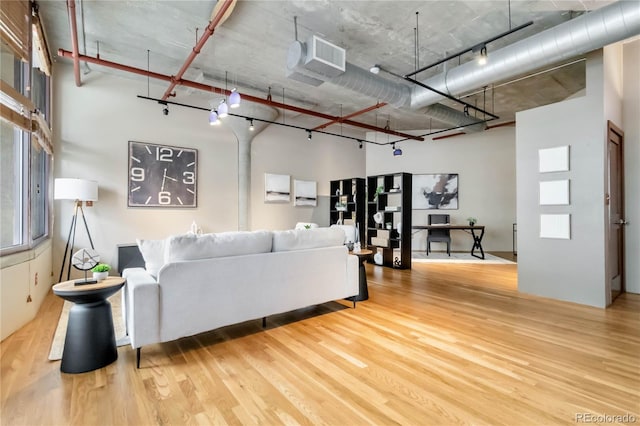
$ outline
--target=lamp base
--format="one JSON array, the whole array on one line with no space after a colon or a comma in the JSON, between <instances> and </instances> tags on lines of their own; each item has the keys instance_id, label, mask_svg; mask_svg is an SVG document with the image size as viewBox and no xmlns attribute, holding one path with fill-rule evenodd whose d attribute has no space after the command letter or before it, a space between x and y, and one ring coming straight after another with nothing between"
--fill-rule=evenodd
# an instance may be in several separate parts
<instances>
[{"instance_id":1,"label":"lamp base","mask_svg":"<svg viewBox=\"0 0 640 426\"><path fill-rule=\"evenodd\" d=\"M79 285L96 284L98 281L96 279L90 278L84 278L86 279L75 280L74 285Z\"/></svg>"}]
</instances>

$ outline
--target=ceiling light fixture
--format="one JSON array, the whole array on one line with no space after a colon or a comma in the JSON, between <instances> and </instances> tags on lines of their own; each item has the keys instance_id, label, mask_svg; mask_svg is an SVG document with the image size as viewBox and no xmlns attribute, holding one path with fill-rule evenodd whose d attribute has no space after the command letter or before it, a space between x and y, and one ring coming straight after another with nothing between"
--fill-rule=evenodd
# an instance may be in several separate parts
<instances>
[{"instance_id":1,"label":"ceiling light fixture","mask_svg":"<svg viewBox=\"0 0 640 426\"><path fill-rule=\"evenodd\" d=\"M379 73L381 69L379 65L375 64L377 65L372 66L369 70L370 72L374 74L378 74Z\"/></svg>"},{"instance_id":2,"label":"ceiling light fixture","mask_svg":"<svg viewBox=\"0 0 640 426\"><path fill-rule=\"evenodd\" d=\"M360 139L358 142L359 142L359 149L362 149L363 147L363 143Z\"/></svg>"},{"instance_id":3,"label":"ceiling light fixture","mask_svg":"<svg viewBox=\"0 0 640 426\"><path fill-rule=\"evenodd\" d=\"M230 96L229 94L229 107L232 108L237 108L240 106L241 98L240 94L238 93L236 88L232 88Z\"/></svg>"},{"instance_id":4,"label":"ceiling light fixture","mask_svg":"<svg viewBox=\"0 0 640 426\"><path fill-rule=\"evenodd\" d=\"M310 141L312 140L312 134L311 130L307 130L307 140Z\"/></svg>"},{"instance_id":5,"label":"ceiling light fixture","mask_svg":"<svg viewBox=\"0 0 640 426\"><path fill-rule=\"evenodd\" d=\"M228 107L225 100L223 99L222 98L218 107L217 112L218 116L220 119L224 118L228 116Z\"/></svg>"},{"instance_id":6,"label":"ceiling light fixture","mask_svg":"<svg viewBox=\"0 0 640 426\"><path fill-rule=\"evenodd\" d=\"M209 118L209 124L210 126L219 125L220 123L220 121L218 119L218 115L214 108L210 111Z\"/></svg>"},{"instance_id":7,"label":"ceiling light fixture","mask_svg":"<svg viewBox=\"0 0 640 426\"><path fill-rule=\"evenodd\" d=\"M487 50L486 45L482 45L479 51L476 55L477 55L477 61L479 65L485 65L487 62Z\"/></svg>"},{"instance_id":8,"label":"ceiling light fixture","mask_svg":"<svg viewBox=\"0 0 640 426\"><path fill-rule=\"evenodd\" d=\"M401 156L402 154L402 150L400 148L396 148L395 144L394 142L392 146L393 150L393 155L396 156Z\"/></svg>"},{"instance_id":9,"label":"ceiling light fixture","mask_svg":"<svg viewBox=\"0 0 640 426\"><path fill-rule=\"evenodd\" d=\"M255 130L254 124L254 120L253 119L249 119L250 123L248 128L250 132Z\"/></svg>"}]
</instances>

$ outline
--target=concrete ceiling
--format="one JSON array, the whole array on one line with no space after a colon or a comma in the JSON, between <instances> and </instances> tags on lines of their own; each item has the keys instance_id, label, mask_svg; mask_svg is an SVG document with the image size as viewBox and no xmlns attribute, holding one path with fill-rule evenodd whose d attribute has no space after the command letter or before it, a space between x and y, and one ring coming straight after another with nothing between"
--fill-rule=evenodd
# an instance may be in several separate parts
<instances>
[{"instance_id":1,"label":"concrete ceiling","mask_svg":"<svg viewBox=\"0 0 640 426\"><path fill-rule=\"evenodd\" d=\"M303 0L299 1L239 1L229 18L217 29L183 78L223 87L227 72L229 89L236 86L240 92L264 98L270 86L273 99L331 115L345 115L376 104L377 100L329 83L314 87L286 78L287 50L295 38L293 17L297 17L298 39L303 40L314 33L345 49L348 62L366 69L377 63L385 69L402 75L415 70L415 43L416 11L418 23L419 67L509 30L509 13L513 27L533 20L533 25L489 44L489 52L571 19L587 11L606 5L612 1L527 0L499 1L356 1ZM100 58L126 65L146 69L162 74L175 76L210 20L216 1L152 1L76 0L80 53L96 57L98 45ZM492 124L513 120L516 112L565 99L585 87L584 60L514 82L499 82L464 99L498 115L500 119ZM441 123L431 121L424 113L386 106L352 119L384 128L388 119L392 129L405 130L444 127ZM72 50L66 1L48 0L39 2L50 49L55 54L59 48ZM208 107L212 99L211 93L178 87L174 101L184 103L189 92L201 106ZM142 77L93 64L81 66L82 72L106 72L146 80ZM311 127L325 123L323 119L288 113L299 125ZM449 62L448 66L472 60L471 53ZM420 75L420 80L442 71L442 65ZM163 88L149 95L159 98L169 84L161 83ZM327 131L339 131L339 125L333 125ZM445 102L450 106L460 109L454 102ZM71 61L57 57L57 61Z\"/></svg>"}]
</instances>

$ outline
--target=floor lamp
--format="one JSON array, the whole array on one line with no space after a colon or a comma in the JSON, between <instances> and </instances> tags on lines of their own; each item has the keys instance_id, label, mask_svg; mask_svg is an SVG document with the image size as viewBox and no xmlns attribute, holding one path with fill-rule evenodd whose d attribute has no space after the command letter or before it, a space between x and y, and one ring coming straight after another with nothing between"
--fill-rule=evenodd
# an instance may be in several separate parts
<instances>
[{"instance_id":1,"label":"floor lamp","mask_svg":"<svg viewBox=\"0 0 640 426\"><path fill-rule=\"evenodd\" d=\"M61 282L68 255L67 281L70 277L71 261L73 253L77 225L79 216L81 216L92 249L94 249L93 243L85 217L83 209L83 202L88 206L92 206L93 202L98 200L98 185L96 181L82 179L66 178L56 178L54 185L54 199L67 200L74 200L74 209L64 253L58 282Z\"/></svg>"}]
</instances>

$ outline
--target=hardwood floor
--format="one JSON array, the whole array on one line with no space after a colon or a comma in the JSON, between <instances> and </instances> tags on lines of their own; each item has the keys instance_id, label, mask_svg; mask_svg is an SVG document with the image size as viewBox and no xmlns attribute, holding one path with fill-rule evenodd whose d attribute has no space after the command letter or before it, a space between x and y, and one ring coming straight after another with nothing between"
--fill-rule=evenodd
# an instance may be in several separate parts
<instances>
[{"instance_id":1,"label":"hardwood floor","mask_svg":"<svg viewBox=\"0 0 640 426\"><path fill-rule=\"evenodd\" d=\"M580 415L628 415L640 423L640 295L622 295L611 308L604 310L523 295L516 292L516 265L420 264L406 272L367 265L370 299L352 310L350 302L334 302L268 318L267 329L257 320L189 338L143 348L141 369L135 369L135 351L128 347L119 348L119 359L108 367L92 372L74 375L59 373L60 363L46 360L63 301L50 293L36 319L1 343L1 402L0 421L2 425L66 425L227 424L428 425L461 423L521 425L574 424Z\"/></svg>"}]
</instances>

